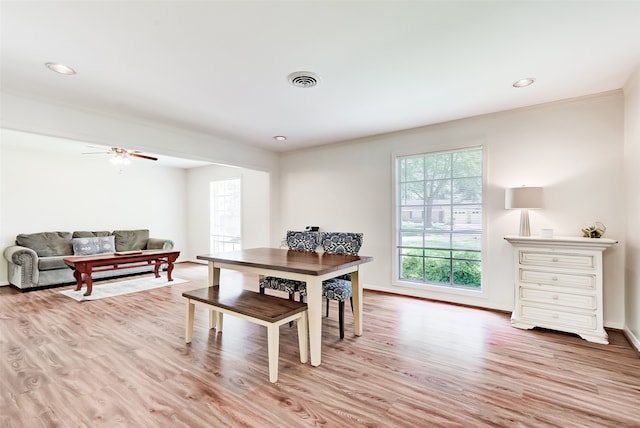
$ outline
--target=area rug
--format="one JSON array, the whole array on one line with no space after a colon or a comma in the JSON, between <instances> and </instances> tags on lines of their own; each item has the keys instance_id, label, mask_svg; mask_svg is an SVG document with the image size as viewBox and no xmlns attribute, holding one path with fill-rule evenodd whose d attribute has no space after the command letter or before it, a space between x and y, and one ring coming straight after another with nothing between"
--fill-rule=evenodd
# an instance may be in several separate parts
<instances>
[{"instance_id":1,"label":"area rug","mask_svg":"<svg viewBox=\"0 0 640 428\"><path fill-rule=\"evenodd\" d=\"M148 277L120 281L106 284L94 283L91 296L83 296L86 290L85 284L79 292L73 289L60 291L60 293L79 301L95 300L148 290L163 287L169 285L174 285L186 282L188 281L174 277L170 283L165 276L161 276L160 278Z\"/></svg>"}]
</instances>

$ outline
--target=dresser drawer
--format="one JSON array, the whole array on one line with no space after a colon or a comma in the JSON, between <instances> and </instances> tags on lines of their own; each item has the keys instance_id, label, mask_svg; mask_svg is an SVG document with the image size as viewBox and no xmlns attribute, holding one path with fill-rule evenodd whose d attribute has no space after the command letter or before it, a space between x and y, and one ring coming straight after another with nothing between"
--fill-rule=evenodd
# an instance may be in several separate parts
<instances>
[{"instance_id":1,"label":"dresser drawer","mask_svg":"<svg viewBox=\"0 0 640 428\"><path fill-rule=\"evenodd\" d=\"M519 282L565 287L587 290L594 290L596 286L596 278L595 274L570 274L537 270L524 269L520 268L519 271Z\"/></svg>"},{"instance_id":2,"label":"dresser drawer","mask_svg":"<svg viewBox=\"0 0 640 428\"><path fill-rule=\"evenodd\" d=\"M555 310L552 308L541 308L524 304L521 307L522 318L533 322L540 327L546 327L557 330L563 327L571 329L594 330L597 328L597 318L595 313L575 313L562 310Z\"/></svg>"},{"instance_id":3,"label":"dresser drawer","mask_svg":"<svg viewBox=\"0 0 640 428\"><path fill-rule=\"evenodd\" d=\"M541 290L524 287L520 287L520 298L524 301L533 301L551 305L557 305L588 310L595 310L597 307L597 300L595 295L583 294L578 294L560 293L552 291ZM554 309L550 305L549 309Z\"/></svg>"},{"instance_id":4,"label":"dresser drawer","mask_svg":"<svg viewBox=\"0 0 640 428\"><path fill-rule=\"evenodd\" d=\"M541 252L526 250L519 252L519 261L521 265L549 266L557 268L571 268L594 269L596 266L594 256L589 254L565 253L545 252Z\"/></svg>"}]
</instances>

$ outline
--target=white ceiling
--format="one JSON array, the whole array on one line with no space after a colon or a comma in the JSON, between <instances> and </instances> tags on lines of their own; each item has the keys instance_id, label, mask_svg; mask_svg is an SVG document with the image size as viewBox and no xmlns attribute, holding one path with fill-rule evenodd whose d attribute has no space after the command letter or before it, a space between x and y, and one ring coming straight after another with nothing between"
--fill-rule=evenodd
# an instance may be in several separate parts
<instances>
[{"instance_id":1,"label":"white ceiling","mask_svg":"<svg viewBox=\"0 0 640 428\"><path fill-rule=\"evenodd\" d=\"M124 115L189 129L277 151L284 151L335 142L622 88L631 74L640 64L640 1L410 1L93 1L1 1L1 91L11 94L47 100L113 116ZM288 73L304 70L320 75L320 84L312 88L295 88L287 82ZM75 68L76 76L54 74L43 65L47 62L58 62ZM510 84L523 77L536 77L535 85L515 90ZM274 135L287 135L287 142L272 140Z\"/></svg>"}]
</instances>

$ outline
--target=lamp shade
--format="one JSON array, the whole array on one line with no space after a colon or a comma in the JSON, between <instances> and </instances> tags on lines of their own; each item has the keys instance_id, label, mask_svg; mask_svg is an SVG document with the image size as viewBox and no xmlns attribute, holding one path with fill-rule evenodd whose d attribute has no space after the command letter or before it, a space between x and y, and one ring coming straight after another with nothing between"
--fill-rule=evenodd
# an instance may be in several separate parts
<instances>
[{"instance_id":1,"label":"lamp shade","mask_svg":"<svg viewBox=\"0 0 640 428\"><path fill-rule=\"evenodd\" d=\"M505 189L505 209L532 209L543 208L543 187L522 187L510 188Z\"/></svg>"}]
</instances>

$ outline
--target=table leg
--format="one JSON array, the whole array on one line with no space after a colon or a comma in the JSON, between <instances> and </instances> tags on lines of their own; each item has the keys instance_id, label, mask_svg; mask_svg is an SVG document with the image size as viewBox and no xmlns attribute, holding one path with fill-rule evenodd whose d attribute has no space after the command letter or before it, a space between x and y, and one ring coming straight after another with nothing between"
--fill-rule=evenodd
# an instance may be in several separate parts
<instances>
[{"instance_id":1,"label":"table leg","mask_svg":"<svg viewBox=\"0 0 640 428\"><path fill-rule=\"evenodd\" d=\"M167 273L167 277L168 281L172 281L172 274L174 267L174 265L173 260L169 259L168 262Z\"/></svg>"},{"instance_id":2,"label":"table leg","mask_svg":"<svg viewBox=\"0 0 640 428\"><path fill-rule=\"evenodd\" d=\"M309 335L310 359L311 366L319 366L321 363L321 350L322 328L322 282L315 277L310 276L306 281L307 287L307 301L308 313Z\"/></svg>"},{"instance_id":3,"label":"table leg","mask_svg":"<svg viewBox=\"0 0 640 428\"><path fill-rule=\"evenodd\" d=\"M308 360L308 315L307 311L303 311L301 317L297 321L297 329L299 345L300 359L301 363L306 363Z\"/></svg>"},{"instance_id":4,"label":"table leg","mask_svg":"<svg viewBox=\"0 0 640 428\"><path fill-rule=\"evenodd\" d=\"M159 278L160 276L159 270L161 265L162 261L161 259L156 259L154 262L154 274L156 278Z\"/></svg>"},{"instance_id":5,"label":"table leg","mask_svg":"<svg viewBox=\"0 0 640 428\"><path fill-rule=\"evenodd\" d=\"M74 277L76 280L76 287L75 291L80 291L82 286L82 274L79 270L75 269L74 269L73 273Z\"/></svg>"},{"instance_id":6,"label":"table leg","mask_svg":"<svg viewBox=\"0 0 640 428\"><path fill-rule=\"evenodd\" d=\"M354 334L357 336L361 336L363 333L363 322L362 318L363 310L363 291L359 279L359 271L357 270L351 273L351 278L352 290L354 309Z\"/></svg>"},{"instance_id":7,"label":"table leg","mask_svg":"<svg viewBox=\"0 0 640 428\"><path fill-rule=\"evenodd\" d=\"M213 262L210 261L208 264L209 270L209 286L218 286L220 283L220 268L215 267Z\"/></svg>"},{"instance_id":8,"label":"table leg","mask_svg":"<svg viewBox=\"0 0 640 428\"><path fill-rule=\"evenodd\" d=\"M86 293L85 291L84 296L90 296L92 292L92 281L91 272L89 272L83 274L83 279L86 284L87 288Z\"/></svg>"}]
</instances>

